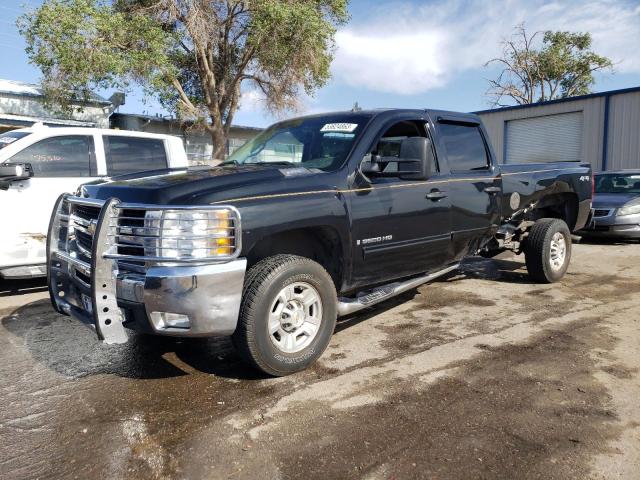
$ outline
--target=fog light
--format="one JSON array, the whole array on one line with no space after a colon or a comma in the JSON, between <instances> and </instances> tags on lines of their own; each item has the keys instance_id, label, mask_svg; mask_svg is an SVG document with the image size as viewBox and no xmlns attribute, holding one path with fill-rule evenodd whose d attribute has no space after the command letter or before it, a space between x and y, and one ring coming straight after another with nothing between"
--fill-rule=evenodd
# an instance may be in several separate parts
<instances>
[{"instance_id":1,"label":"fog light","mask_svg":"<svg viewBox=\"0 0 640 480\"><path fill-rule=\"evenodd\" d=\"M190 320L187 315L165 312L151 312L150 317L156 329L160 330L161 329L175 328L180 329L190 329Z\"/></svg>"}]
</instances>

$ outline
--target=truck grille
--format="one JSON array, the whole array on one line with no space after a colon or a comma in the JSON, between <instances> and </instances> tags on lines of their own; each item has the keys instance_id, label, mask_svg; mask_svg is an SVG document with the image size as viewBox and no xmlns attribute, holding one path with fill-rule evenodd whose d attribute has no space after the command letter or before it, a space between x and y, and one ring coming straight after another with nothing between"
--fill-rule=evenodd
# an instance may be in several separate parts
<instances>
[{"instance_id":1,"label":"truck grille","mask_svg":"<svg viewBox=\"0 0 640 480\"><path fill-rule=\"evenodd\" d=\"M100 212L101 207L95 206L90 206L78 204L73 204L71 211L76 215L86 220L97 220Z\"/></svg>"},{"instance_id":2,"label":"truck grille","mask_svg":"<svg viewBox=\"0 0 640 480\"><path fill-rule=\"evenodd\" d=\"M120 255L139 257L145 257L145 250L143 240L132 235L137 229L144 228L145 220L146 210L142 209L123 209L118 218L112 219L112 234L109 238L117 244L116 251ZM144 272L145 261L141 260L129 259L131 260L120 260L118 263L120 270L134 272Z\"/></svg>"},{"instance_id":3,"label":"truck grille","mask_svg":"<svg viewBox=\"0 0 640 480\"><path fill-rule=\"evenodd\" d=\"M204 206L196 208L196 216L180 216L181 212L190 211L193 207L175 206L166 207L131 204L117 204L111 207L102 220L104 226L99 224L100 215L105 205L105 201L69 196L65 196L61 202L54 220L52 250L55 256L67 263L69 274L86 287L91 288L93 243L96 232L103 231L105 235L99 250L102 258L113 260L116 275L145 274L150 265L164 263L204 263L231 260L240 254L240 216L233 207L218 207ZM197 229L192 222L199 222ZM206 256L212 252L215 258ZM61 269L58 261L54 266Z\"/></svg>"},{"instance_id":4,"label":"truck grille","mask_svg":"<svg viewBox=\"0 0 640 480\"><path fill-rule=\"evenodd\" d=\"M93 246L93 233L97 224L101 209L101 206L91 206L71 202L69 210L70 214L68 241L69 253L91 264L91 254ZM126 232L133 233L135 229L144 228L146 211L142 209L128 209L122 211L120 217L111 219L112 226L117 226L115 230L119 233ZM142 239L131 236L118 237L116 253L120 255L145 257L145 249ZM120 273L126 273L131 272L144 273L145 262L134 260L118 261ZM90 284L86 275L78 274L77 276L85 283Z\"/></svg>"},{"instance_id":5,"label":"truck grille","mask_svg":"<svg viewBox=\"0 0 640 480\"><path fill-rule=\"evenodd\" d=\"M92 237L89 233L79 230L75 230L75 237L77 244L80 249L83 249L88 252L91 252L92 246ZM86 256L90 257L90 253Z\"/></svg>"}]
</instances>

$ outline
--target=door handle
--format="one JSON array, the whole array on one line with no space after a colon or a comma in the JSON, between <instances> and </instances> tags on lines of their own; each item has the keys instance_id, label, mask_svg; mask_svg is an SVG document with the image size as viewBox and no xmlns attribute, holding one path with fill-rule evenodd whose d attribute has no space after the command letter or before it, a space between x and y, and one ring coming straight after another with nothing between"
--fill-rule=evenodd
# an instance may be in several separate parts
<instances>
[{"instance_id":1,"label":"door handle","mask_svg":"<svg viewBox=\"0 0 640 480\"><path fill-rule=\"evenodd\" d=\"M438 190L430 192L426 196L426 198L433 201L436 201L447 197L447 193Z\"/></svg>"},{"instance_id":2,"label":"door handle","mask_svg":"<svg viewBox=\"0 0 640 480\"><path fill-rule=\"evenodd\" d=\"M491 187L486 187L484 190L484 192L491 194L501 193L501 188L496 186L489 186Z\"/></svg>"}]
</instances>

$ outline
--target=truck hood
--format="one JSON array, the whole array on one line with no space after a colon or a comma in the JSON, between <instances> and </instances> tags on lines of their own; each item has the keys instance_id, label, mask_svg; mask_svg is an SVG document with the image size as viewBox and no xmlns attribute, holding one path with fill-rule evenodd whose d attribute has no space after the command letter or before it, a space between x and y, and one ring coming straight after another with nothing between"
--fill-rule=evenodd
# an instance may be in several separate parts
<instances>
[{"instance_id":1,"label":"truck hood","mask_svg":"<svg viewBox=\"0 0 640 480\"><path fill-rule=\"evenodd\" d=\"M329 188L326 184L333 175L316 169L263 165L246 165L191 169L165 172L130 178L117 178L104 183L90 183L82 186L83 195L99 199L117 198L123 202L142 203L161 205L205 204L255 196L323 188Z\"/></svg>"},{"instance_id":2,"label":"truck hood","mask_svg":"<svg viewBox=\"0 0 640 480\"><path fill-rule=\"evenodd\" d=\"M639 194L626 193L610 194L600 193L596 193L593 198L593 208L618 208L635 199L640 198Z\"/></svg>"}]
</instances>

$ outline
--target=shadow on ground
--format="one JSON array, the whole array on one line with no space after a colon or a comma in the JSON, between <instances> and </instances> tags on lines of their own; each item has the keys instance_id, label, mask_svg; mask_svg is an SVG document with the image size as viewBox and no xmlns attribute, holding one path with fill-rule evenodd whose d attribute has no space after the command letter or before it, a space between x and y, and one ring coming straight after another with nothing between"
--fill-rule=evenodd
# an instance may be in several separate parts
<instances>
[{"instance_id":1,"label":"shadow on ground","mask_svg":"<svg viewBox=\"0 0 640 480\"><path fill-rule=\"evenodd\" d=\"M597 237L581 237L579 242L580 244L597 245L629 245L636 244L640 243L640 239L611 238Z\"/></svg>"},{"instance_id":2,"label":"shadow on ground","mask_svg":"<svg viewBox=\"0 0 640 480\"><path fill-rule=\"evenodd\" d=\"M37 278L33 279L10 280L0 279L0 297L4 297L29 294L48 291L47 290L46 278Z\"/></svg>"},{"instance_id":3,"label":"shadow on ground","mask_svg":"<svg viewBox=\"0 0 640 480\"><path fill-rule=\"evenodd\" d=\"M128 343L120 345L106 345L99 341L92 330L74 319L54 312L48 299L34 302L17 309L2 319L2 324L8 331L22 339L33 358L38 362L65 376L74 377L110 373L126 377L143 379L175 377L188 374L190 369L226 378L253 379L261 378L257 372L244 365L236 355L228 338L196 339L182 339L141 334L132 332Z\"/></svg>"},{"instance_id":4,"label":"shadow on ground","mask_svg":"<svg viewBox=\"0 0 640 480\"><path fill-rule=\"evenodd\" d=\"M80 377L105 373L110 373L125 377L144 379L165 378L187 375L195 371L225 378L242 379L261 379L265 377L242 362L235 352L229 338L182 339L129 332L130 341L122 345L106 345L100 342L93 331L72 318L61 315L53 311L47 298L23 306L15 310L2 319L2 325L11 333L23 339L26 347L36 361L67 377ZM499 281L522 283L530 283L523 268L523 264L509 260L473 258L464 263L458 272L452 272L433 282L445 284L468 277L483 278ZM413 299L419 291L414 289L389 300L339 321L336 328L336 334ZM18 293L30 289L46 289L39 280L24 282L13 287ZM12 291L8 286L5 292Z\"/></svg>"}]
</instances>

